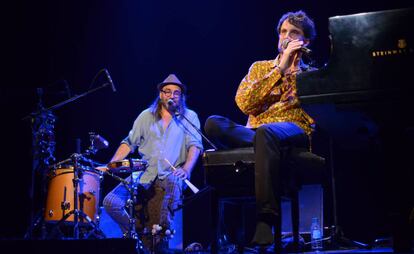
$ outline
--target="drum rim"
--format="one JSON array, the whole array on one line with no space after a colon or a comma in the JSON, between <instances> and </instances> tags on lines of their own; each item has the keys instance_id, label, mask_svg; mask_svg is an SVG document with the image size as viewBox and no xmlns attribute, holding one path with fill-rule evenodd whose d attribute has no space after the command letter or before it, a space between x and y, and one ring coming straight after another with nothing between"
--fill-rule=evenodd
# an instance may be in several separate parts
<instances>
[{"instance_id":1,"label":"drum rim","mask_svg":"<svg viewBox=\"0 0 414 254\"><path fill-rule=\"evenodd\" d=\"M71 165L67 164L69 165L59 166L60 167L50 169L48 175L47 173L48 178L52 178L62 174L73 173L74 169L74 165ZM95 168L88 166L81 165L79 168L84 172L90 172L98 175L102 175L102 173L95 170Z\"/></svg>"}]
</instances>

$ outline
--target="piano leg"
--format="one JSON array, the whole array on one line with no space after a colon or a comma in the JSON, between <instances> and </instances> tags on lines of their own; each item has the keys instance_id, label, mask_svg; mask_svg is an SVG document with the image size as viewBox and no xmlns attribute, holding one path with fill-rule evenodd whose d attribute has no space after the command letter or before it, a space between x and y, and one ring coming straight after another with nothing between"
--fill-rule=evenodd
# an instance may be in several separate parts
<instances>
[{"instance_id":1,"label":"piano leg","mask_svg":"<svg viewBox=\"0 0 414 254\"><path fill-rule=\"evenodd\" d=\"M218 242L219 241L218 236L219 215L219 198L217 192L214 188L212 188L210 194L211 192L210 200L211 204L211 217L212 221L211 230L211 245L210 252L213 254L217 254L219 249Z\"/></svg>"},{"instance_id":2,"label":"piano leg","mask_svg":"<svg viewBox=\"0 0 414 254\"><path fill-rule=\"evenodd\" d=\"M333 138L329 135L329 165L331 190L332 194L333 210L333 221L334 225L331 226L331 235L328 239L333 248L352 247L367 249L369 249L372 247L369 245L364 243L349 239L344 236L341 228L338 224L337 215L337 208L336 189L334 165L333 147Z\"/></svg>"}]
</instances>

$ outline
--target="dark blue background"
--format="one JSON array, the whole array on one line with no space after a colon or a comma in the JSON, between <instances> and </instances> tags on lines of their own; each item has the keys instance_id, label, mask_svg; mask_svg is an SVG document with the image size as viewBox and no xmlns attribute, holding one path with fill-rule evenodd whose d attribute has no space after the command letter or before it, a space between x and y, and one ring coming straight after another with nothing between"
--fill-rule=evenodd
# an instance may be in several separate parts
<instances>
[{"instance_id":1,"label":"dark blue background","mask_svg":"<svg viewBox=\"0 0 414 254\"><path fill-rule=\"evenodd\" d=\"M305 10L316 22L318 37L311 47L314 51L314 59L319 67L329 61L328 17L406 7L411 5L408 1L400 0L381 3L366 3L362 1L280 1L276 0L252 1L221 0L201 1L123 1L17 1L2 9L2 50L1 97L2 153L0 237L22 237L29 223L29 202L28 197L32 167L31 160L31 137L30 122L21 120L24 116L36 110L37 97L35 88L44 87L44 106L51 106L68 98L64 85L69 84L72 95L84 93L90 88L93 77L102 68L108 68L118 91L114 93L107 87L52 111L57 118L55 130L57 144L55 155L58 161L66 158L76 150L75 139L82 138L82 151L88 144L88 131L95 131L110 141L110 148L99 152L94 158L101 162L107 162L130 129L135 118L157 95L156 84L160 82L170 73L175 73L188 87L188 106L198 112L202 126L207 117L212 114L224 115L244 124L246 117L239 111L234 102L235 91L253 61L274 58L277 53L277 36L275 28L281 15L288 11ZM351 164L339 182L340 223L349 235L361 240L369 241L389 233L384 208L376 194L377 183L367 183L353 179L353 173ZM106 81L102 75L92 87L97 87ZM204 184L199 176L193 180L199 185Z\"/></svg>"}]
</instances>

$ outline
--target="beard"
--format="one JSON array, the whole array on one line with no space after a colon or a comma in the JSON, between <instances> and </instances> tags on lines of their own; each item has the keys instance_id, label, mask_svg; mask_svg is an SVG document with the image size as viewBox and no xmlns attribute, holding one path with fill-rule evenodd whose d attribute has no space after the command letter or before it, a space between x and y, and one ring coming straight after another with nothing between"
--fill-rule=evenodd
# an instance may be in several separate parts
<instances>
[{"instance_id":1,"label":"beard","mask_svg":"<svg viewBox=\"0 0 414 254\"><path fill-rule=\"evenodd\" d=\"M176 112L174 111L179 110L180 106L180 100L178 99L168 98L170 99L162 99L162 106L166 109L171 112ZM167 102L171 99L174 103L174 105L167 104L169 103Z\"/></svg>"}]
</instances>

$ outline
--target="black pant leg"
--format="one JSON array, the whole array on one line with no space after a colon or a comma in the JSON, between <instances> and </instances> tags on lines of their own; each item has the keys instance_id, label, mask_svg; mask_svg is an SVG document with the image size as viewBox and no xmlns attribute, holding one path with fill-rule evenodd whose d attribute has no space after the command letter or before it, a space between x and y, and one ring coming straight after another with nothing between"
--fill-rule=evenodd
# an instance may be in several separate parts
<instances>
[{"instance_id":1,"label":"black pant leg","mask_svg":"<svg viewBox=\"0 0 414 254\"><path fill-rule=\"evenodd\" d=\"M297 131L298 127L296 126L283 125L278 123L261 125L256 131L254 143L255 151L255 186L257 206L257 213L280 214L280 197L282 192L281 183L281 167L284 156L281 150L291 147L306 147L308 143L308 139L305 133L301 130Z\"/></svg>"},{"instance_id":2,"label":"black pant leg","mask_svg":"<svg viewBox=\"0 0 414 254\"><path fill-rule=\"evenodd\" d=\"M257 129L254 142L255 150L255 190L257 206L257 214L271 214L275 215L279 214L279 202L280 186L276 183L279 181L281 153L280 150L280 142L277 136L267 124Z\"/></svg>"},{"instance_id":3,"label":"black pant leg","mask_svg":"<svg viewBox=\"0 0 414 254\"><path fill-rule=\"evenodd\" d=\"M236 123L225 117L216 115L212 115L206 120L204 128L206 134L216 146L220 149L224 149L244 147L249 147L253 146L253 142L255 131L244 126Z\"/></svg>"}]
</instances>

